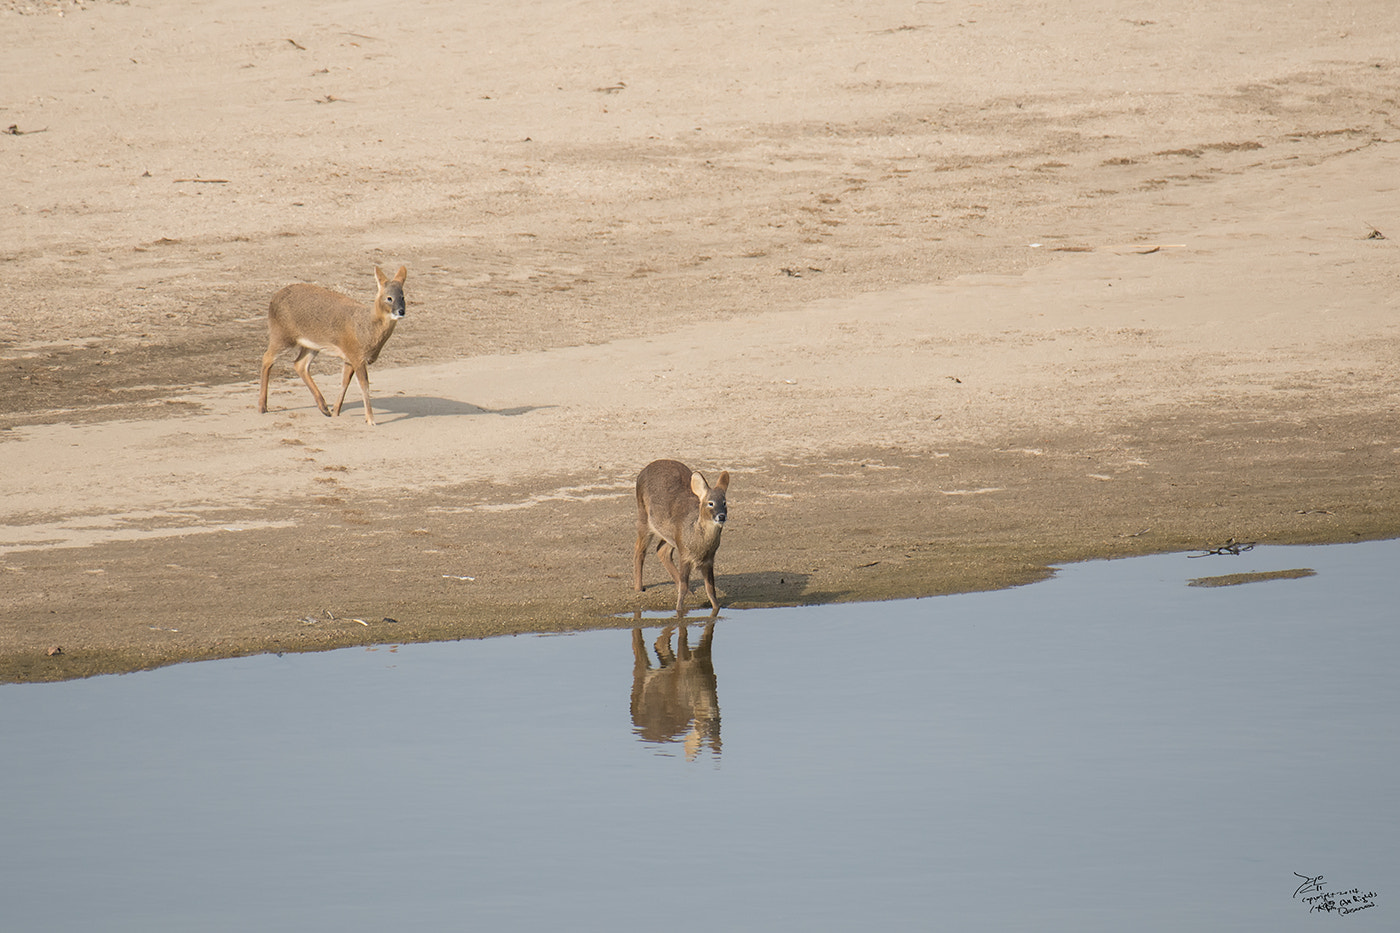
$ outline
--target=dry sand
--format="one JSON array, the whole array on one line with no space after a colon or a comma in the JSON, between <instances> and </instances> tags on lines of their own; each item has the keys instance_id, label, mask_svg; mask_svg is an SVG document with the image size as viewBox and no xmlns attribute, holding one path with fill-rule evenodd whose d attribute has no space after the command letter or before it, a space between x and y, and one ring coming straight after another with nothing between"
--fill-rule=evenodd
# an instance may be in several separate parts
<instances>
[{"instance_id":1,"label":"dry sand","mask_svg":"<svg viewBox=\"0 0 1400 933\"><path fill-rule=\"evenodd\" d=\"M675 590L653 564L644 595L630 591L634 475L656 456L732 473L729 525L716 567L727 607L922 596L1030 581L1060 561L1247 542L1322 542L1400 535L1400 252L1400 5L1157 2L872 3L455 3L39 2L0 3L0 269L0 680L52 679L257 651L633 624L630 612L670 607ZM369 300L375 264L408 267L408 313L370 374L378 427L367 426L354 388L341 418L323 419L285 357L275 369L269 413L255 411L268 297L285 283L310 280ZM336 386L338 360L314 366L324 391Z\"/></svg>"}]
</instances>

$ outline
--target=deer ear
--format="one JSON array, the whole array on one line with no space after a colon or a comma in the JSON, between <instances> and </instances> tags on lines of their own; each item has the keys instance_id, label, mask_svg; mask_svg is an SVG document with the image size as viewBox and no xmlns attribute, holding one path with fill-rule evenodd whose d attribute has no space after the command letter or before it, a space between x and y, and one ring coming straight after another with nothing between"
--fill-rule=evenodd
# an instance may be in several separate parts
<instances>
[{"instance_id":1,"label":"deer ear","mask_svg":"<svg viewBox=\"0 0 1400 933\"><path fill-rule=\"evenodd\" d=\"M722 471L714 487L726 491L729 483L729 471Z\"/></svg>"},{"instance_id":2,"label":"deer ear","mask_svg":"<svg viewBox=\"0 0 1400 933\"><path fill-rule=\"evenodd\" d=\"M381 286L385 284L388 279L380 267L376 265L374 270L377 283Z\"/></svg>"},{"instance_id":3,"label":"deer ear","mask_svg":"<svg viewBox=\"0 0 1400 933\"><path fill-rule=\"evenodd\" d=\"M406 279L407 271L406 266L400 266L394 278L397 283L402 284Z\"/></svg>"},{"instance_id":4,"label":"deer ear","mask_svg":"<svg viewBox=\"0 0 1400 933\"><path fill-rule=\"evenodd\" d=\"M691 480L691 490L697 497L703 499L709 491L709 487L701 473L697 471L692 473Z\"/></svg>"}]
</instances>

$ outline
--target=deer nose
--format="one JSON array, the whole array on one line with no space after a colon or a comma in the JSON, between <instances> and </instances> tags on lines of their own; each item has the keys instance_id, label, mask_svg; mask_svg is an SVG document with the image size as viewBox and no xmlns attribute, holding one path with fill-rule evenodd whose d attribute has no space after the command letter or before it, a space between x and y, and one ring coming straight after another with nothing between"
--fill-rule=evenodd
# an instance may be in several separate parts
<instances>
[{"instance_id":1,"label":"deer nose","mask_svg":"<svg viewBox=\"0 0 1400 933\"><path fill-rule=\"evenodd\" d=\"M718 524L724 524L727 519L727 510L721 509L714 512L714 521Z\"/></svg>"}]
</instances>

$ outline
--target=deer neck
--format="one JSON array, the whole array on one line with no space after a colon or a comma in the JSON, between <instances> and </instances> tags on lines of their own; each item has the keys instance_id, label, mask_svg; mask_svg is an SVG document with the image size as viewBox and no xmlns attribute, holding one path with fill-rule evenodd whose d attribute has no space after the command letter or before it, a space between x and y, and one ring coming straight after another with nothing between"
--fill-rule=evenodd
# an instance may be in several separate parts
<instances>
[{"instance_id":1,"label":"deer neck","mask_svg":"<svg viewBox=\"0 0 1400 933\"><path fill-rule=\"evenodd\" d=\"M371 318L371 331L368 342L376 355L392 334L397 324L397 319L376 307Z\"/></svg>"},{"instance_id":2,"label":"deer neck","mask_svg":"<svg viewBox=\"0 0 1400 933\"><path fill-rule=\"evenodd\" d=\"M695 545L692 549L697 556L713 555L718 546L723 526L712 521L708 522L698 515L692 523L692 532Z\"/></svg>"}]
</instances>

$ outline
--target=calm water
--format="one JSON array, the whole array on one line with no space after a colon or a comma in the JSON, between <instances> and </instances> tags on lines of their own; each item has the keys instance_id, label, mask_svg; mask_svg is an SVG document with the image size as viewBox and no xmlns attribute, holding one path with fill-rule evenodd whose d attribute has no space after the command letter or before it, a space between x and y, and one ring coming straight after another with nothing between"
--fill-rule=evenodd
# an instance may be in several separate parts
<instances>
[{"instance_id":1,"label":"calm water","mask_svg":"<svg viewBox=\"0 0 1400 933\"><path fill-rule=\"evenodd\" d=\"M703 623L688 627L689 656L660 665L654 650L662 621L647 620L640 668L628 630L208 662L66 684L0 686L0 929L17 930L743 930L917 929L1079 931L1395 929L1400 920L1400 541L1317 548L1258 548L1239 556L1166 556L1070 566L1042 584L1001 592L896 603L724 613L705 652ZM1308 912L1298 875L1317 876L1321 893L1374 892L1373 907L1347 916ZM1316 575L1217 588L1188 587L1191 578L1301 568Z\"/></svg>"}]
</instances>

